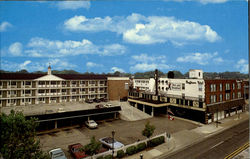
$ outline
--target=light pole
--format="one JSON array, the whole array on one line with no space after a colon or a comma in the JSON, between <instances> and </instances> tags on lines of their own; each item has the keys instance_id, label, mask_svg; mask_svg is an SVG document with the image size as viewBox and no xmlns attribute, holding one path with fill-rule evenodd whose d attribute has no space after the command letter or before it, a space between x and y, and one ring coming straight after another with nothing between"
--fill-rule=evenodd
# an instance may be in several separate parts
<instances>
[{"instance_id":1,"label":"light pole","mask_svg":"<svg viewBox=\"0 0 250 159\"><path fill-rule=\"evenodd\" d=\"M113 129L112 134L112 159L114 158L114 139L115 131Z\"/></svg>"}]
</instances>

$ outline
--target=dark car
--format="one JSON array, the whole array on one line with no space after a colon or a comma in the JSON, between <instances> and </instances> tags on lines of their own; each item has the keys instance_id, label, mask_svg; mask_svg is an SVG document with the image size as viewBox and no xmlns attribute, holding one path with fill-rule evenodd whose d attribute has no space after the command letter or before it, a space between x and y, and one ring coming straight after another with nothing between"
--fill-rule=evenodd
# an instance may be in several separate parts
<instances>
[{"instance_id":1,"label":"dark car","mask_svg":"<svg viewBox=\"0 0 250 159\"><path fill-rule=\"evenodd\" d=\"M79 143L71 145L68 146L70 152L75 159L82 159L88 156L83 150L84 146Z\"/></svg>"},{"instance_id":2,"label":"dark car","mask_svg":"<svg viewBox=\"0 0 250 159\"><path fill-rule=\"evenodd\" d=\"M103 102L107 102L109 101L105 98L101 98L99 99Z\"/></svg>"},{"instance_id":3,"label":"dark car","mask_svg":"<svg viewBox=\"0 0 250 159\"><path fill-rule=\"evenodd\" d=\"M101 100L97 98L96 97L93 101L97 103L100 103L101 101Z\"/></svg>"},{"instance_id":4,"label":"dark car","mask_svg":"<svg viewBox=\"0 0 250 159\"><path fill-rule=\"evenodd\" d=\"M101 104L99 104L95 106L95 108L100 109L100 108L104 108L105 107Z\"/></svg>"},{"instance_id":5,"label":"dark car","mask_svg":"<svg viewBox=\"0 0 250 159\"><path fill-rule=\"evenodd\" d=\"M86 99L85 102L88 103L93 103L93 100L91 99Z\"/></svg>"}]
</instances>

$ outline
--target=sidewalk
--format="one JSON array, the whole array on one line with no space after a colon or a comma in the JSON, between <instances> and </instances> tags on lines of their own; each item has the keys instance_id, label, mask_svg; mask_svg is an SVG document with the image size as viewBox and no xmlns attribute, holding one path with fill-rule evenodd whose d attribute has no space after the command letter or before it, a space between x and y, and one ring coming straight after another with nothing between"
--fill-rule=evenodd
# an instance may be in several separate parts
<instances>
[{"instance_id":1,"label":"sidewalk","mask_svg":"<svg viewBox=\"0 0 250 159\"><path fill-rule=\"evenodd\" d=\"M217 134L224 130L228 129L233 126L238 124L243 121L248 120L249 120L249 112L242 112L244 113L240 113L240 117L238 120L238 115L235 115L219 121L221 122L216 128L216 123L213 123L206 125L190 130L186 130L180 131L171 135L171 138L163 144L156 147L152 149L143 151L131 156L125 157L128 159L140 159L140 154L144 155L143 156L143 159L154 159L163 154L168 154L199 142L206 138L207 137Z\"/></svg>"}]
</instances>

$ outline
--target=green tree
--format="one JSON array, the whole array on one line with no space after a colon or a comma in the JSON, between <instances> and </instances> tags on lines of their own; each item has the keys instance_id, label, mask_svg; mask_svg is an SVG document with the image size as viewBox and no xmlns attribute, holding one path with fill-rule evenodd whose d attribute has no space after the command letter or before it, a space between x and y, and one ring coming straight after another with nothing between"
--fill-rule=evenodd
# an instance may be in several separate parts
<instances>
[{"instance_id":1,"label":"green tree","mask_svg":"<svg viewBox=\"0 0 250 159\"><path fill-rule=\"evenodd\" d=\"M98 151L101 147L101 143L98 141L96 141L95 136L92 136L89 144L85 145L84 147L84 151L88 154L92 156L94 154L98 152Z\"/></svg>"},{"instance_id":2,"label":"green tree","mask_svg":"<svg viewBox=\"0 0 250 159\"><path fill-rule=\"evenodd\" d=\"M142 135L148 138L153 135L155 128L155 126L154 125L150 125L150 124L149 120L145 125L145 127L143 131L142 130Z\"/></svg>"},{"instance_id":3,"label":"green tree","mask_svg":"<svg viewBox=\"0 0 250 159\"><path fill-rule=\"evenodd\" d=\"M5 159L45 159L49 158L48 154L44 153L41 149L39 140L35 139L36 134L36 130L35 130L38 125L39 124L34 121L37 120L33 118L29 120L26 120L24 116L21 112L14 112L12 109L9 115L4 114L4 113L0 115L0 130L1 128L0 134L1 138L0 140L1 144L0 149L0 158L2 157Z\"/></svg>"}]
</instances>

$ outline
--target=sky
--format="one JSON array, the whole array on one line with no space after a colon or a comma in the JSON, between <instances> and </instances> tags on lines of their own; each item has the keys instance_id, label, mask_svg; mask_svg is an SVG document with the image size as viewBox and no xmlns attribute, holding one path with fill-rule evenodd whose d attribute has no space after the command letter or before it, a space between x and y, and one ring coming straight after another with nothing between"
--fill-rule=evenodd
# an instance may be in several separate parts
<instances>
[{"instance_id":1,"label":"sky","mask_svg":"<svg viewBox=\"0 0 250 159\"><path fill-rule=\"evenodd\" d=\"M144 0L111 0L107 1L101 0L99 1L52 1L48 2L44 1L18 1L20 2L8 1L0 2L0 34L1 70L16 71L25 69L30 72L39 71L46 71L50 63L52 70L57 70L72 69L79 72L111 73L117 71L130 73L150 71L157 69L166 72L173 70L177 70L183 73L187 72L191 69L201 69L205 72L216 72L235 71L248 74L248 5L246 0Z\"/></svg>"}]
</instances>

